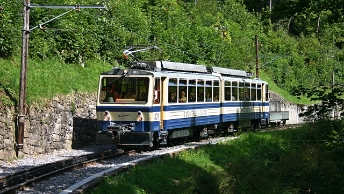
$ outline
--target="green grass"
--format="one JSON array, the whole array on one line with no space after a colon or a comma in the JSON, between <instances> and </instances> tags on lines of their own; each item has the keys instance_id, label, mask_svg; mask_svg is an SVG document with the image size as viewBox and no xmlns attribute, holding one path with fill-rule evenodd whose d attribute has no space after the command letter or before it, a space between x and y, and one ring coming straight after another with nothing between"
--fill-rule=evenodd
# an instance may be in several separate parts
<instances>
[{"instance_id":1,"label":"green grass","mask_svg":"<svg viewBox=\"0 0 344 194\"><path fill-rule=\"evenodd\" d=\"M27 72L27 79L26 83L27 85L26 102L29 104L36 101L42 101L42 99L48 99L60 94L69 94L75 92L96 92L97 88L98 78L100 73L112 69L111 65L97 61L87 61L84 68L79 65L71 64L65 64L58 60L54 59L46 59L48 60L41 61L29 60ZM3 104L10 104L14 105L19 98L20 76L21 63L20 59L6 60L0 59L0 99L2 99Z\"/></svg>"},{"instance_id":2,"label":"green grass","mask_svg":"<svg viewBox=\"0 0 344 194\"><path fill-rule=\"evenodd\" d=\"M113 177L107 177L101 180L98 187L85 193L99 194L112 193L135 194L191 194L195 193L199 194L206 193L218 194L239 193L263 193L284 193L288 194L305 193L344 193L344 187L344 162L340 159L344 152L344 146L336 144L333 138L329 135L336 131L343 131L343 122L337 121L340 123L332 122L326 123L317 127L313 125L300 128L282 131L259 133L249 133L241 135L238 139L217 145L207 146L196 150L186 151L175 157L166 157L132 168L126 172L120 173ZM324 125L329 130L323 130Z\"/></svg>"}]
</instances>

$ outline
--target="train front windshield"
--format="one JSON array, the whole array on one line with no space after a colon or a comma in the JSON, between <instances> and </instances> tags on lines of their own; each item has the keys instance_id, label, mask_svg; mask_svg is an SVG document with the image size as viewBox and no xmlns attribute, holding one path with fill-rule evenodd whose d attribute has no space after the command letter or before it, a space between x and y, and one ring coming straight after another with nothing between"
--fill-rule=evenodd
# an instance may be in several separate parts
<instances>
[{"instance_id":1,"label":"train front windshield","mask_svg":"<svg viewBox=\"0 0 344 194\"><path fill-rule=\"evenodd\" d=\"M100 81L101 81L101 86L98 98L100 103L147 103L147 96L149 89L149 77L102 77Z\"/></svg>"}]
</instances>

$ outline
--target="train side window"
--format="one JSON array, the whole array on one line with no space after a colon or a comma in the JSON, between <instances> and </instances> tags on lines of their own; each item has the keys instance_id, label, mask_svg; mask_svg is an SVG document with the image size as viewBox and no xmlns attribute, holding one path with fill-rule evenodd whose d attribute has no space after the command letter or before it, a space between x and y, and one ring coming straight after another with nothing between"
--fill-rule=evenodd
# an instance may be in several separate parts
<instances>
[{"instance_id":1,"label":"train side window","mask_svg":"<svg viewBox=\"0 0 344 194\"><path fill-rule=\"evenodd\" d=\"M270 94L268 89L268 85L265 85L265 93L266 91L265 95L266 101L269 101L270 97Z\"/></svg>"},{"instance_id":2,"label":"train side window","mask_svg":"<svg viewBox=\"0 0 344 194\"><path fill-rule=\"evenodd\" d=\"M212 81L206 81L205 89L206 91L206 95L205 99L206 97L206 102L212 102L213 96L213 92L212 88L213 90L212 85Z\"/></svg>"},{"instance_id":3,"label":"train side window","mask_svg":"<svg viewBox=\"0 0 344 194\"><path fill-rule=\"evenodd\" d=\"M161 82L160 77L159 78L155 78L154 90L153 99L153 103L156 104L160 103L161 99L160 101L160 86Z\"/></svg>"},{"instance_id":4,"label":"train side window","mask_svg":"<svg viewBox=\"0 0 344 194\"><path fill-rule=\"evenodd\" d=\"M108 91L106 87L102 87L101 91L100 91L98 99L101 101L99 102L107 102L109 98L110 97L111 97L110 91Z\"/></svg>"},{"instance_id":5,"label":"train side window","mask_svg":"<svg viewBox=\"0 0 344 194\"><path fill-rule=\"evenodd\" d=\"M187 102L187 80L185 79L179 79L178 91L179 96L178 100L179 98L179 102L183 103Z\"/></svg>"},{"instance_id":6,"label":"train side window","mask_svg":"<svg viewBox=\"0 0 344 194\"><path fill-rule=\"evenodd\" d=\"M213 101L216 102L220 100L219 97L220 96L219 93L219 82L218 80L214 80L213 83Z\"/></svg>"},{"instance_id":7,"label":"train side window","mask_svg":"<svg viewBox=\"0 0 344 194\"><path fill-rule=\"evenodd\" d=\"M229 81L225 81L224 84L225 85L224 88L225 97L225 101L230 101L231 99L231 95L232 97L231 92L231 82Z\"/></svg>"},{"instance_id":8,"label":"train side window","mask_svg":"<svg viewBox=\"0 0 344 194\"><path fill-rule=\"evenodd\" d=\"M204 91L204 80L200 79L198 79L197 82L197 93L196 97L197 97L199 102L204 102L204 94L205 96Z\"/></svg>"},{"instance_id":9,"label":"train side window","mask_svg":"<svg viewBox=\"0 0 344 194\"><path fill-rule=\"evenodd\" d=\"M148 101L147 97L148 98L149 79L145 78L137 78L136 80L136 84L134 84L138 87L136 87L136 91L137 99L135 100L147 102Z\"/></svg>"},{"instance_id":10,"label":"train side window","mask_svg":"<svg viewBox=\"0 0 344 194\"><path fill-rule=\"evenodd\" d=\"M101 91L99 91L98 96L99 94L98 98L100 102L107 102L109 97L111 97L111 89L107 86L108 84L108 80L106 78L102 78L101 82L102 84Z\"/></svg>"},{"instance_id":11,"label":"train side window","mask_svg":"<svg viewBox=\"0 0 344 194\"><path fill-rule=\"evenodd\" d=\"M189 80L188 89L188 102L195 102L197 101L196 94L196 80Z\"/></svg>"},{"instance_id":12,"label":"train side window","mask_svg":"<svg viewBox=\"0 0 344 194\"><path fill-rule=\"evenodd\" d=\"M251 85L251 99L252 101L256 101L257 97L256 99L256 92L257 90L256 85L257 84L253 83Z\"/></svg>"},{"instance_id":13,"label":"train side window","mask_svg":"<svg viewBox=\"0 0 344 194\"><path fill-rule=\"evenodd\" d=\"M238 83L235 81L233 81L232 84L232 101L238 101L239 97L238 99Z\"/></svg>"},{"instance_id":14,"label":"train side window","mask_svg":"<svg viewBox=\"0 0 344 194\"><path fill-rule=\"evenodd\" d=\"M243 82L239 82L239 99L243 101L245 98L245 96L244 91L245 93L244 83Z\"/></svg>"},{"instance_id":15,"label":"train side window","mask_svg":"<svg viewBox=\"0 0 344 194\"><path fill-rule=\"evenodd\" d=\"M250 84L252 83L248 82L245 82L245 95L244 100L246 101L250 101L251 99L251 89L250 91L251 87Z\"/></svg>"},{"instance_id":16,"label":"train side window","mask_svg":"<svg viewBox=\"0 0 344 194\"><path fill-rule=\"evenodd\" d=\"M258 101L262 100L262 90L260 82L258 85L257 83L257 100L260 100Z\"/></svg>"},{"instance_id":17,"label":"train side window","mask_svg":"<svg viewBox=\"0 0 344 194\"><path fill-rule=\"evenodd\" d=\"M177 103L177 79L175 78L171 78L173 79L169 79L168 94L169 95L168 98L168 102L171 103Z\"/></svg>"}]
</instances>

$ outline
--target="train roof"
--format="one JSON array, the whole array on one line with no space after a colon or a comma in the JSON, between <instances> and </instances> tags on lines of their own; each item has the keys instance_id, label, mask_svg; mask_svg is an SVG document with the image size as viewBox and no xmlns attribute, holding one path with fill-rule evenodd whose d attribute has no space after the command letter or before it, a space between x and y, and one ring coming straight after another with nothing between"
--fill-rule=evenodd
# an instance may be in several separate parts
<instances>
[{"instance_id":1,"label":"train roof","mask_svg":"<svg viewBox=\"0 0 344 194\"><path fill-rule=\"evenodd\" d=\"M153 72L154 76L159 77L157 76L166 77L164 76L173 77L185 78L194 79L198 79L202 78L209 79L213 79L220 80L219 76L214 75L210 74L204 74L189 72L191 73L181 72L170 72L162 71L160 72Z\"/></svg>"},{"instance_id":2,"label":"train roof","mask_svg":"<svg viewBox=\"0 0 344 194\"><path fill-rule=\"evenodd\" d=\"M130 68L123 69L116 67L109 71L101 73L101 75L121 75L126 74L131 75L135 74L136 75L145 75L164 76L167 74L177 77L192 77L199 78L203 77L219 79L215 77L222 77L227 80L229 80L232 78L238 79L239 78L247 80L252 78L252 73L241 70L227 68L217 67L207 67L203 65L195 64L191 64L175 62L165 61L147 61L143 62L136 62L132 63ZM257 79L261 82L262 80Z\"/></svg>"},{"instance_id":3,"label":"train roof","mask_svg":"<svg viewBox=\"0 0 344 194\"><path fill-rule=\"evenodd\" d=\"M246 78L252 77L252 74L242 70L230 69L231 68L213 67L207 67L203 65L195 64L191 64L175 62L165 61L153 61L149 62L145 62L151 67L153 67L158 70L165 71L187 72L198 73L205 73L203 74L210 73L208 74L214 73L218 73L222 75L223 76L230 76Z\"/></svg>"}]
</instances>

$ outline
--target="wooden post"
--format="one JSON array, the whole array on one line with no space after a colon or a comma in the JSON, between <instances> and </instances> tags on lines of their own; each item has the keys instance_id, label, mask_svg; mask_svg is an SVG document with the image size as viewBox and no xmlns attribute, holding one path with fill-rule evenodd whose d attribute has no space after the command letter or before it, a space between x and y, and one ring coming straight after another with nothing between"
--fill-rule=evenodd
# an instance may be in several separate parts
<instances>
[{"instance_id":1,"label":"wooden post","mask_svg":"<svg viewBox=\"0 0 344 194\"><path fill-rule=\"evenodd\" d=\"M30 0L23 0L24 5L23 12L23 21L22 42L22 51L21 62L20 83L20 89L18 119L18 127L17 146L16 144L17 152L19 149L23 149L24 138L25 120L25 115L26 93L26 78L28 63L28 54L29 32L29 24Z\"/></svg>"},{"instance_id":2,"label":"wooden post","mask_svg":"<svg viewBox=\"0 0 344 194\"><path fill-rule=\"evenodd\" d=\"M255 39L256 53L256 78L259 78L259 67L258 52L258 37L259 36L255 35Z\"/></svg>"}]
</instances>

